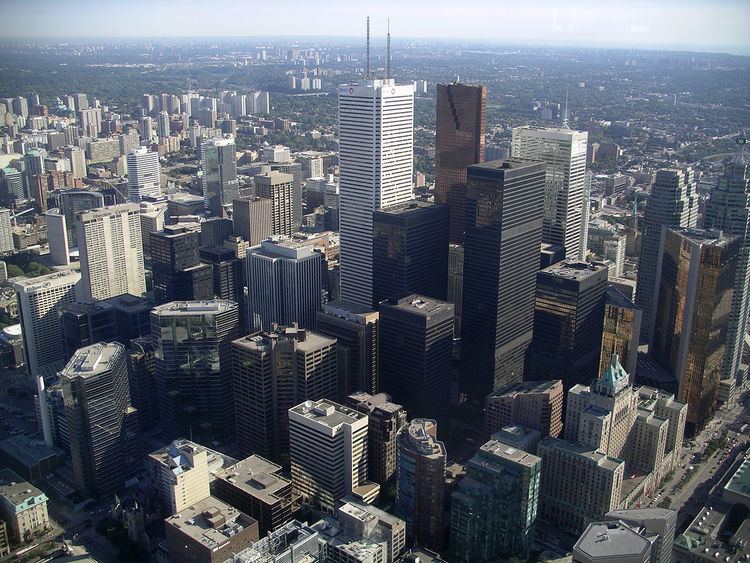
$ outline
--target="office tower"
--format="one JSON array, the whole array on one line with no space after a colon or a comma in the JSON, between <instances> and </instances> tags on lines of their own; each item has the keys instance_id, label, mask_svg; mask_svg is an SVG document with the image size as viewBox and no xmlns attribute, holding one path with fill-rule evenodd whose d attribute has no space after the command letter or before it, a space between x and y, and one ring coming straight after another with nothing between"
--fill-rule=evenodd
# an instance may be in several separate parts
<instances>
[{"instance_id":1,"label":"office tower","mask_svg":"<svg viewBox=\"0 0 750 563\"><path fill-rule=\"evenodd\" d=\"M579 245L579 253L580 259L585 260L588 253L589 225L591 210L591 194L593 173L589 170L586 170L584 178L584 184L582 204L581 227ZM618 261L618 276L622 276L622 263ZM624 240L620 241L624 244ZM624 248L623 253L624 256Z\"/></svg>"},{"instance_id":2,"label":"office tower","mask_svg":"<svg viewBox=\"0 0 750 563\"><path fill-rule=\"evenodd\" d=\"M27 118L29 115L29 106L28 101L25 97L19 96L12 99L12 110L14 114L20 117Z\"/></svg>"},{"instance_id":3,"label":"office tower","mask_svg":"<svg viewBox=\"0 0 750 563\"><path fill-rule=\"evenodd\" d=\"M739 237L730 238L717 231L676 228L668 228L663 230L660 255L656 267L655 313L651 354L678 382L678 401L688 404L687 422L691 431L699 428L709 419L715 409L719 384L726 355L729 351L728 334L733 295L742 241Z\"/></svg>"},{"instance_id":4,"label":"office tower","mask_svg":"<svg viewBox=\"0 0 750 563\"><path fill-rule=\"evenodd\" d=\"M8 533L9 531L15 544L21 544L28 541L29 536L40 533L45 533L50 525L50 521L47 506L48 498L45 493L30 483L25 481L10 468L5 468L0 471L0 515L3 526L2 530L4 542L0 543L0 547L5 547L8 551L2 555L9 555ZM4 528L7 522L8 529Z\"/></svg>"},{"instance_id":5,"label":"office tower","mask_svg":"<svg viewBox=\"0 0 750 563\"><path fill-rule=\"evenodd\" d=\"M168 561L192 563L220 563L234 559L234 555L250 546L259 539L258 524L254 519L232 507L211 496L186 508L182 511L165 519L164 524Z\"/></svg>"},{"instance_id":6,"label":"office tower","mask_svg":"<svg viewBox=\"0 0 750 563\"><path fill-rule=\"evenodd\" d=\"M141 432L149 432L155 429L158 424L159 416L158 388L155 375L155 358L153 342L148 336L130 340L127 345L126 359L127 363L129 386L131 394L131 403L137 411L138 424Z\"/></svg>"},{"instance_id":7,"label":"office tower","mask_svg":"<svg viewBox=\"0 0 750 563\"><path fill-rule=\"evenodd\" d=\"M435 201L447 204L450 210L450 222L449 239L451 243L462 244L464 239L466 208L466 193L467 167L484 161L486 109L487 92L484 85L463 84L456 82L449 84L437 84L435 156L436 175L435 194Z\"/></svg>"},{"instance_id":8,"label":"office tower","mask_svg":"<svg viewBox=\"0 0 750 563\"><path fill-rule=\"evenodd\" d=\"M562 381L558 380L550 381L533 381L523 382L499 388L488 396L485 405L485 434L489 436L505 427L512 425L519 425L539 431L542 437L550 436L557 437L561 434L563 427L562 415L564 396Z\"/></svg>"},{"instance_id":9,"label":"office tower","mask_svg":"<svg viewBox=\"0 0 750 563\"><path fill-rule=\"evenodd\" d=\"M322 309L323 257L312 241L300 241L287 237L275 236L262 242L261 246L248 250L245 263L246 268L248 295L248 325L253 330L270 330L273 324L286 325L297 323L300 328L313 328L316 324L316 313Z\"/></svg>"},{"instance_id":10,"label":"office tower","mask_svg":"<svg viewBox=\"0 0 750 563\"><path fill-rule=\"evenodd\" d=\"M151 152L145 147L134 150L129 153L126 157L128 173L128 196L130 201L136 203L140 202L142 198L147 197L158 198L161 194L159 153L155 152Z\"/></svg>"},{"instance_id":11,"label":"office tower","mask_svg":"<svg viewBox=\"0 0 750 563\"><path fill-rule=\"evenodd\" d=\"M464 246L457 244L450 244L448 251L448 274L447 301L454 303L454 337L460 340L461 334L462 301L463 291Z\"/></svg>"},{"instance_id":12,"label":"office tower","mask_svg":"<svg viewBox=\"0 0 750 563\"><path fill-rule=\"evenodd\" d=\"M213 247L222 246L225 240L233 234L233 223L231 219L218 217L210 217L201 220L199 224L200 232L200 247Z\"/></svg>"},{"instance_id":13,"label":"office tower","mask_svg":"<svg viewBox=\"0 0 750 563\"><path fill-rule=\"evenodd\" d=\"M165 226L164 231L150 234L151 256L155 303L160 304L175 300L193 300L210 299L213 295L213 276L211 266L199 262L200 233L183 226Z\"/></svg>"},{"instance_id":14,"label":"office tower","mask_svg":"<svg viewBox=\"0 0 750 563\"><path fill-rule=\"evenodd\" d=\"M139 205L134 204L122 204L81 213L77 217L76 227L80 254L83 298L101 300L127 293L138 296L146 292Z\"/></svg>"},{"instance_id":15,"label":"office tower","mask_svg":"<svg viewBox=\"0 0 750 563\"><path fill-rule=\"evenodd\" d=\"M151 249L150 245L151 233L155 233L163 230L165 222L165 216L168 204L166 201L155 202L145 201L140 201L141 234L144 256L145 261L150 258Z\"/></svg>"},{"instance_id":16,"label":"office tower","mask_svg":"<svg viewBox=\"0 0 750 563\"><path fill-rule=\"evenodd\" d=\"M70 256L67 227L64 214L62 214L60 209L55 208L49 210L44 214L44 218L47 229L47 235L51 265L56 266L68 266L70 263Z\"/></svg>"},{"instance_id":17,"label":"office tower","mask_svg":"<svg viewBox=\"0 0 750 563\"><path fill-rule=\"evenodd\" d=\"M129 475L129 466L126 453L133 428L134 414L130 401L124 346L118 343L99 343L78 350L60 373L62 385L74 477L78 487L87 494L100 499L107 498L123 487Z\"/></svg>"},{"instance_id":18,"label":"office tower","mask_svg":"<svg viewBox=\"0 0 750 563\"><path fill-rule=\"evenodd\" d=\"M294 232L292 206L292 183L293 177L289 174L274 171L254 176L257 196L271 201L271 220L272 234L290 235Z\"/></svg>"},{"instance_id":19,"label":"office tower","mask_svg":"<svg viewBox=\"0 0 750 563\"><path fill-rule=\"evenodd\" d=\"M241 329L238 304L223 300L205 301L177 301L155 307L151 312L152 334L155 350L155 362L162 430L170 437L193 436L211 441L232 441L235 431L234 398L231 365L231 342L239 337Z\"/></svg>"},{"instance_id":20,"label":"office tower","mask_svg":"<svg viewBox=\"0 0 750 563\"><path fill-rule=\"evenodd\" d=\"M234 341L231 348L238 441L241 450L247 454L255 453L287 465L289 461L289 409L303 401L335 398L337 391L337 373L336 340L313 332L292 327L286 327L267 332L254 333Z\"/></svg>"},{"instance_id":21,"label":"office tower","mask_svg":"<svg viewBox=\"0 0 750 563\"><path fill-rule=\"evenodd\" d=\"M346 402L348 406L368 415L368 447L369 479L380 485L382 494L388 497L395 495L396 449L396 437L401 428L407 424L407 411L400 405L393 403L388 395L384 393L373 395L363 392L358 392L349 395Z\"/></svg>"},{"instance_id":22,"label":"office tower","mask_svg":"<svg viewBox=\"0 0 750 563\"><path fill-rule=\"evenodd\" d=\"M79 147L75 146L67 146L62 148L64 157L70 161L72 178L85 178L87 175L85 156L84 150Z\"/></svg>"},{"instance_id":23,"label":"office tower","mask_svg":"<svg viewBox=\"0 0 750 563\"><path fill-rule=\"evenodd\" d=\"M461 374L461 391L480 403L496 387L522 381L524 374L524 358L532 338L535 281L538 269L544 192L544 164L504 159L471 166L467 169L467 220L465 231L463 283L461 356L464 363Z\"/></svg>"},{"instance_id":24,"label":"office tower","mask_svg":"<svg viewBox=\"0 0 750 563\"><path fill-rule=\"evenodd\" d=\"M83 348L101 342L111 342L118 339L115 310L111 307L99 302L86 302L84 303L68 303L63 305L59 312L62 337L65 351L65 361L71 358L79 348Z\"/></svg>"},{"instance_id":25,"label":"office tower","mask_svg":"<svg viewBox=\"0 0 750 563\"><path fill-rule=\"evenodd\" d=\"M542 459L538 515L539 519L570 533L578 536L591 521L600 520L609 512L619 507L624 476L625 462L593 450L586 446L574 444L558 438L547 437L538 446L539 456Z\"/></svg>"},{"instance_id":26,"label":"office tower","mask_svg":"<svg viewBox=\"0 0 750 563\"><path fill-rule=\"evenodd\" d=\"M551 378L562 379L566 389L577 383L589 382L598 375L601 346L608 270L605 265L566 260L538 272L535 301L533 336L530 357L530 378L539 379Z\"/></svg>"},{"instance_id":27,"label":"office tower","mask_svg":"<svg viewBox=\"0 0 750 563\"><path fill-rule=\"evenodd\" d=\"M573 560L577 563L609 563L613 561L626 561L630 563L652 563L651 552L652 546L651 542L626 523L618 521L610 521L606 522L591 522L576 543L573 549Z\"/></svg>"},{"instance_id":28,"label":"office tower","mask_svg":"<svg viewBox=\"0 0 750 563\"><path fill-rule=\"evenodd\" d=\"M513 129L511 153L514 158L522 158L543 162L546 166L544 209L544 221L542 235L543 242L564 247L566 259L584 259L580 254L584 204L586 185L586 160L588 133L584 131L575 131L565 128L518 127Z\"/></svg>"},{"instance_id":29,"label":"office tower","mask_svg":"<svg viewBox=\"0 0 750 563\"><path fill-rule=\"evenodd\" d=\"M450 539L451 549L458 561L488 561L511 557L526 558L532 543L537 513L541 460L536 456L493 439L483 445L466 466L466 476L458 484L451 496L450 521Z\"/></svg>"},{"instance_id":30,"label":"office tower","mask_svg":"<svg viewBox=\"0 0 750 563\"><path fill-rule=\"evenodd\" d=\"M395 402L403 405L412 416L443 418L450 400L450 391L452 375L453 305L444 301L414 294L388 299L380 304L379 336L380 340L380 381L382 390L390 394Z\"/></svg>"},{"instance_id":31,"label":"office tower","mask_svg":"<svg viewBox=\"0 0 750 563\"><path fill-rule=\"evenodd\" d=\"M170 114L166 111L161 111L157 117L157 130L160 143L164 143L166 139L170 136Z\"/></svg>"},{"instance_id":32,"label":"office tower","mask_svg":"<svg viewBox=\"0 0 750 563\"><path fill-rule=\"evenodd\" d=\"M615 510L606 515L606 521L622 522L637 532L650 543L650 563L670 563L672 559L672 545L674 541L678 511L665 508L653 507L649 508L634 508Z\"/></svg>"},{"instance_id":33,"label":"office tower","mask_svg":"<svg viewBox=\"0 0 750 563\"><path fill-rule=\"evenodd\" d=\"M694 176L692 169L688 168L684 170L664 169L658 171L650 193L643 220L643 236L638 271L635 303L643 310L640 341L649 345L652 340L658 283L656 275L657 264L659 260L660 244L663 227L695 227L697 219L697 199L695 195Z\"/></svg>"},{"instance_id":34,"label":"office tower","mask_svg":"<svg viewBox=\"0 0 750 563\"><path fill-rule=\"evenodd\" d=\"M228 248L216 246L199 249L201 262L211 266L213 283L213 296L220 299L230 300L238 303L244 310L244 283L242 269L242 261L236 257L234 252Z\"/></svg>"},{"instance_id":35,"label":"office tower","mask_svg":"<svg viewBox=\"0 0 750 563\"><path fill-rule=\"evenodd\" d=\"M6 253L14 250L10 212L9 209L0 208L0 253Z\"/></svg>"},{"instance_id":36,"label":"office tower","mask_svg":"<svg viewBox=\"0 0 750 563\"><path fill-rule=\"evenodd\" d=\"M741 247L739 256L727 337L727 350L722 371L722 379L735 379L735 387L740 388L744 382L744 373L740 368L745 327L750 311L750 166L744 163L734 162L726 165L724 174L719 177L705 208L704 219L704 227L710 229L720 229L728 236L736 236L741 238Z\"/></svg>"},{"instance_id":37,"label":"office tower","mask_svg":"<svg viewBox=\"0 0 750 563\"><path fill-rule=\"evenodd\" d=\"M444 300L447 296L448 256L448 207L424 202L413 201L374 211L373 218L373 306L388 298L405 293L414 293Z\"/></svg>"},{"instance_id":38,"label":"office tower","mask_svg":"<svg viewBox=\"0 0 750 563\"><path fill-rule=\"evenodd\" d=\"M153 119L148 116L142 116L139 122L140 136L144 143L150 144L153 139Z\"/></svg>"},{"instance_id":39,"label":"office tower","mask_svg":"<svg viewBox=\"0 0 750 563\"><path fill-rule=\"evenodd\" d=\"M90 108L88 109L83 109L78 111L78 121L80 129L83 135L89 137L97 137L102 130L102 113L100 108Z\"/></svg>"},{"instance_id":40,"label":"office tower","mask_svg":"<svg viewBox=\"0 0 750 563\"><path fill-rule=\"evenodd\" d=\"M289 431L293 493L300 496L302 500L326 512L333 512L341 499L351 494L369 504L379 495L379 486L367 480L368 468L368 451L367 446L368 416L329 400L308 401L289 409Z\"/></svg>"},{"instance_id":41,"label":"office tower","mask_svg":"<svg viewBox=\"0 0 750 563\"><path fill-rule=\"evenodd\" d=\"M104 207L104 196L100 191L86 190L65 190L60 193L61 206L66 222L67 228L71 231L73 236L69 236L69 243L74 246L77 245L75 230L77 215L82 212Z\"/></svg>"},{"instance_id":42,"label":"office tower","mask_svg":"<svg viewBox=\"0 0 750 563\"><path fill-rule=\"evenodd\" d=\"M273 225L273 199L257 197L247 197L233 200L233 209L232 218L234 229L234 234L242 237L251 247L260 245L262 241L274 234Z\"/></svg>"},{"instance_id":43,"label":"office tower","mask_svg":"<svg viewBox=\"0 0 750 563\"><path fill-rule=\"evenodd\" d=\"M443 542L444 478L447 454L444 443L437 440L437 422L429 419L417 418L401 428L397 436L397 446L396 493L395 512L406 521L408 536L416 543L432 549L441 549Z\"/></svg>"},{"instance_id":44,"label":"office tower","mask_svg":"<svg viewBox=\"0 0 750 563\"><path fill-rule=\"evenodd\" d=\"M213 216L222 217L239 193L239 183L237 177L237 169L236 146L232 137L218 139L205 139L201 146L201 181L206 210Z\"/></svg>"},{"instance_id":45,"label":"office tower","mask_svg":"<svg viewBox=\"0 0 750 563\"><path fill-rule=\"evenodd\" d=\"M25 182L22 173L14 168L10 167L0 168L0 186L3 189L2 194L3 201L8 204L25 199L25 195L24 186Z\"/></svg>"},{"instance_id":46,"label":"office tower","mask_svg":"<svg viewBox=\"0 0 750 563\"><path fill-rule=\"evenodd\" d=\"M602 373L610 363L611 354L615 353L621 358L625 369L632 378L635 374L642 315L642 311L627 298L614 286L609 286L605 293L604 320L598 373Z\"/></svg>"},{"instance_id":47,"label":"office tower","mask_svg":"<svg viewBox=\"0 0 750 563\"><path fill-rule=\"evenodd\" d=\"M412 85L397 86L392 79L376 79L339 87L338 125L339 129L341 267L341 299L367 307L372 305L373 256L372 219L375 210L412 199L413 151L413 106L414 89Z\"/></svg>"},{"instance_id":48,"label":"office tower","mask_svg":"<svg viewBox=\"0 0 750 563\"><path fill-rule=\"evenodd\" d=\"M354 392L361 391L372 394L377 393L379 388L379 313L368 308L341 301L331 301L323 306L323 311L317 312L317 328L320 333L336 339L337 345L339 380L339 397L345 397Z\"/></svg>"},{"instance_id":49,"label":"office tower","mask_svg":"<svg viewBox=\"0 0 750 563\"><path fill-rule=\"evenodd\" d=\"M258 522L260 534L265 535L290 522L298 507L298 499L292 495L292 482L281 475L281 466L271 462L257 454L216 471L213 485L214 495L219 499L247 514Z\"/></svg>"},{"instance_id":50,"label":"office tower","mask_svg":"<svg viewBox=\"0 0 750 563\"><path fill-rule=\"evenodd\" d=\"M151 480L154 493L162 509L162 513L167 516L175 514L205 499L210 497L208 455L207 451L198 445L184 439L178 439L167 445L149 454L146 459L147 470Z\"/></svg>"},{"instance_id":51,"label":"office tower","mask_svg":"<svg viewBox=\"0 0 750 563\"><path fill-rule=\"evenodd\" d=\"M89 104L88 99L86 94L76 93L71 96L74 101L74 107L76 111L80 111L89 108Z\"/></svg>"}]
</instances>

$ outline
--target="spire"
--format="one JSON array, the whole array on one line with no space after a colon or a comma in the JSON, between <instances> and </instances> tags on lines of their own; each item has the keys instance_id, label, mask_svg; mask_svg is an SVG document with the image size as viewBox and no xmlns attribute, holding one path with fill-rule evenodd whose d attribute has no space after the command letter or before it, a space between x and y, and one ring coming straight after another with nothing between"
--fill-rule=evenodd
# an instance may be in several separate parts
<instances>
[{"instance_id":1,"label":"spire","mask_svg":"<svg viewBox=\"0 0 750 563\"><path fill-rule=\"evenodd\" d=\"M369 80L370 76L370 19L368 15L366 18L366 69L365 78Z\"/></svg>"},{"instance_id":2,"label":"spire","mask_svg":"<svg viewBox=\"0 0 750 563\"><path fill-rule=\"evenodd\" d=\"M386 78L389 79L391 78L391 72L390 68L391 64L391 40L389 19L388 17L387 24L387 42L386 65Z\"/></svg>"}]
</instances>

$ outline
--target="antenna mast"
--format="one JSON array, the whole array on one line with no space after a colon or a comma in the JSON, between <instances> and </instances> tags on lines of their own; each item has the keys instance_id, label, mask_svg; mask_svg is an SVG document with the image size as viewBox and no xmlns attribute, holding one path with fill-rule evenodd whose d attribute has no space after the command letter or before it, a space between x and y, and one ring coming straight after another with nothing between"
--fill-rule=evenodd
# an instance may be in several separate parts
<instances>
[{"instance_id":1,"label":"antenna mast","mask_svg":"<svg viewBox=\"0 0 750 563\"><path fill-rule=\"evenodd\" d=\"M365 78L369 80L370 76L370 19L367 15L366 22L366 73Z\"/></svg>"},{"instance_id":2,"label":"antenna mast","mask_svg":"<svg viewBox=\"0 0 750 563\"><path fill-rule=\"evenodd\" d=\"M389 79L391 78L391 37L390 32L389 17L387 23L387 42L386 65L386 78Z\"/></svg>"}]
</instances>

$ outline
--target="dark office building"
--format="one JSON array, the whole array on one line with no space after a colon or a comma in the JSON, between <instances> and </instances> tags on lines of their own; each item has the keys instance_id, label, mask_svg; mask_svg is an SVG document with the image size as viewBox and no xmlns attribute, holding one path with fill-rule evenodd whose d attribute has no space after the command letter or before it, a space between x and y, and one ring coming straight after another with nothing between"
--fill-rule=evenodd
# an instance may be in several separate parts
<instances>
[{"instance_id":1,"label":"dark office building","mask_svg":"<svg viewBox=\"0 0 750 563\"><path fill-rule=\"evenodd\" d=\"M544 200L545 164L509 158L471 166L467 170L467 220L465 236L462 314L461 357L463 361L460 390L477 403L483 403L487 395L498 387L523 380L525 355L531 342L534 310L534 294L539 263Z\"/></svg>"},{"instance_id":2,"label":"dark office building","mask_svg":"<svg viewBox=\"0 0 750 563\"><path fill-rule=\"evenodd\" d=\"M234 439L235 427L234 397L231 364L231 342L240 336L241 328L238 304L225 300L177 301L155 307L151 315L161 426L167 437L193 436L196 441L209 443L215 440L230 441Z\"/></svg>"},{"instance_id":3,"label":"dark office building","mask_svg":"<svg viewBox=\"0 0 750 563\"><path fill-rule=\"evenodd\" d=\"M150 313L152 306L149 301L143 298L128 294L122 294L99 302L108 306L114 310L117 329L117 341L127 346L130 340L150 335Z\"/></svg>"},{"instance_id":4,"label":"dark office building","mask_svg":"<svg viewBox=\"0 0 750 563\"><path fill-rule=\"evenodd\" d=\"M443 205L412 201L373 212L373 299L375 307L381 301L393 296L409 292L445 300L447 296L448 270L448 208Z\"/></svg>"},{"instance_id":5,"label":"dark office building","mask_svg":"<svg viewBox=\"0 0 750 563\"><path fill-rule=\"evenodd\" d=\"M200 222L200 247L207 247L222 246L225 240L233 234L233 223L231 219L225 218L213 217Z\"/></svg>"},{"instance_id":6,"label":"dark office building","mask_svg":"<svg viewBox=\"0 0 750 563\"><path fill-rule=\"evenodd\" d=\"M153 430L158 425L159 417L158 392L155 375L155 363L153 342L149 336L132 340L127 346L126 357L128 373L128 377L132 406L137 409L138 426L141 431L146 432Z\"/></svg>"},{"instance_id":7,"label":"dark office building","mask_svg":"<svg viewBox=\"0 0 750 563\"><path fill-rule=\"evenodd\" d=\"M200 249L200 258L203 263L211 266L213 279L213 297L230 300L242 305L244 292L242 262L232 249L224 247L209 247Z\"/></svg>"},{"instance_id":8,"label":"dark office building","mask_svg":"<svg viewBox=\"0 0 750 563\"><path fill-rule=\"evenodd\" d=\"M60 313L61 330L62 334L66 361L71 358L78 349L100 342L108 342L117 340L117 330L116 315L113 308L101 302L92 303L71 303L64 305Z\"/></svg>"},{"instance_id":9,"label":"dark office building","mask_svg":"<svg viewBox=\"0 0 750 563\"><path fill-rule=\"evenodd\" d=\"M176 300L193 300L210 299L213 295L213 277L211 267L200 263L199 254L200 234L185 227L177 226L166 226L163 231L151 233L151 253L155 303L160 304Z\"/></svg>"},{"instance_id":10,"label":"dark office building","mask_svg":"<svg viewBox=\"0 0 750 563\"><path fill-rule=\"evenodd\" d=\"M237 172L236 145L230 137L222 139L206 139L201 146L201 169L202 173L201 180L206 209L212 216L223 217L227 209L231 206L232 202L239 194L239 184Z\"/></svg>"},{"instance_id":11,"label":"dark office building","mask_svg":"<svg viewBox=\"0 0 750 563\"><path fill-rule=\"evenodd\" d=\"M588 384L599 375L598 371L603 329L608 273L607 265L567 260L542 270L537 275L532 346L529 361L528 379L561 379L566 390L576 384Z\"/></svg>"},{"instance_id":12,"label":"dark office building","mask_svg":"<svg viewBox=\"0 0 750 563\"><path fill-rule=\"evenodd\" d=\"M452 351L454 306L448 302L414 294L405 296L393 297L380 304L380 364L381 390L392 396L393 402L404 406L410 415L416 417L429 416L439 419L445 415L450 396L452 365Z\"/></svg>"},{"instance_id":13,"label":"dark office building","mask_svg":"<svg viewBox=\"0 0 750 563\"><path fill-rule=\"evenodd\" d=\"M485 86L455 83L437 85L436 121L436 141L435 161L436 169L435 202L446 203L450 209L450 225L449 238L451 243L462 244L464 240L467 167L484 161L485 128L487 91Z\"/></svg>"}]
</instances>

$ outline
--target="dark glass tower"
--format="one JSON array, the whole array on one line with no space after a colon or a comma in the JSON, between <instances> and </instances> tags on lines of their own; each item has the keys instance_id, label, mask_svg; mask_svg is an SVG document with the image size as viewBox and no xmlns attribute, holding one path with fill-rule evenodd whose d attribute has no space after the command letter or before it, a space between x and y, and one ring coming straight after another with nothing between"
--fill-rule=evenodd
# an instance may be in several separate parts
<instances>
[{"instance_id":1,"label":"dark glass tower","mask_svg":"<svg viewBox=\"0 0 750 563\"><path fill-rule=\"evenodd\" d=\"M98 302L96 303L75 303L65 304L60 313L61 330L63 339L66 360L72 357L77 349L101 342L107 342L117 340L118 335L115 310L110 306Z\"/></svg>"},{"instance_id":2,"label":"dark glass tower","mask_svg":"<svg viewBox=\"0 0 750 563\"><path fill-rule=\"evenodd\" d=\"M545 178L545 164L515 159L488 162L471 166L467 169L467 218L464 254L461 355L462 359L461 390L471 399L480 402L497 387L522 381L524 372L524 360L532 335L536 276L539 266Z\"/></svg>"},{"instance_id":3,"label":"dark glass tower","mask_svg":"<svg viewBox=\"0 0 750 563\"><path fill-rule=\"evenodd\" d=\"M213 297L230 300L242 305L244 291L242 261L236 257L235 253L232 249L224 247L209 247L200 249L200 258L203 263L211 266L213 277Z\"/></svg>"},{"instance_id":4,"label":"dark glass tower","mask_svg":"<svg viewBox=\"0 0 750 563\"><path fill-rule=\"evenodd\" d=\"M441 203L447 203L450 209L450 242L462 244L464 239L466 187L466 166L483 162L484 156L486 108L487 91L485 86L455 83L437 85L436 124L436 170L435 201Z\"/></svg>"},{"instance_id":5,"label":"dark glass tower","mask_svg":"<svg viewBox=\"0 0 750 563\"><path fill-rule=\"evenodd\" d=\"M191 300L210 299L213 295L213 279L211 267L199 262L200 233L185 227L169 226L162 231L151 234L151 249L154 286L154 298L157 305L176 300Z\"/></svg>"},{"instance_id":6,"label":"dark glass tower","mask_svg":"<svg viewBox=\"0 0 750 563\"><path fill-rule=\"evenodd\" d=\"M239 196L239 182L237 176L236 146L232 138L207 139L202 146L201 170L202 174L201 179L206 210L213 216L223 217L226 209L230 207L233 200Z\"/></svg>"},{"instance_id":7,"label":"dark glass tower","mask_svg":"<svg viewBox=\"0 0 750 563\"><path fill-rule=\"evenodd\" d=\"M446 206L423 202L413 201L373 212L373 300L375 306L384 299L404 293L415 293L444 300L447 296L448 258L448 227L449 211Z\"/></svg>"}]
</instances>

